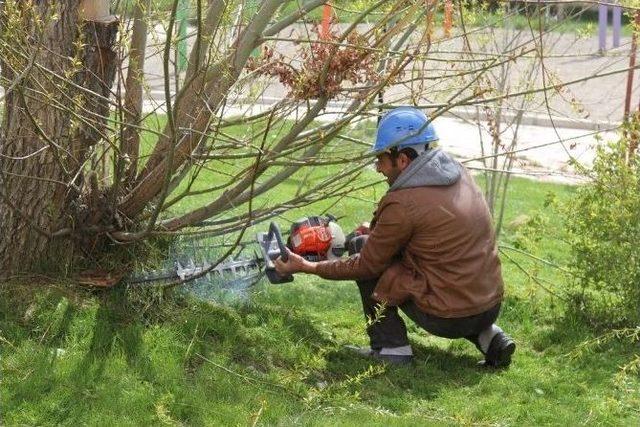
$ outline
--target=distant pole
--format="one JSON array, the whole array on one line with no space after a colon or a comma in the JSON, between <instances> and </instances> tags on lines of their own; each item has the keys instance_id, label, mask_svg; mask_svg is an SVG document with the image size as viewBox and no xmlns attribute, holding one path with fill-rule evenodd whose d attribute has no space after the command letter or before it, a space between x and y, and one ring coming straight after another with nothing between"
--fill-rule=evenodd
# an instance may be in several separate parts
<instances>
[{"instance_id":1,"label":"distant pole","mask_svg":"<svg viewBox=\"0 0 640 427\"><path fill-rule=\"evenodd\" d=\"M330 34L330 28L332 12L332 8L330 3L325 3L323 9L323 14L321 24L321 28L320 37L323 39L328 39Z\"/></svg>"},{"instance_id":2,"label":"distant pole","mask_svg":"<svg viewBox=\"0 0 640 427\"><path fill-rule=\"evenodd\" d=\"M622 7L618 5L613 7L612 15L613 35L613 47L616 48L620 46L621 23L622 19L621 20L622 14Z\"/></svg>"},{"instance_id":3,"label":"distant pole","mask_svg":"<svg viewBox=\"0 0 640 427\"><path fill-rule=\"evenodd\" d=\"M603 53L606 49L607 22L608 9L607 5L600 4L598 12L599 24L599 50Z\"/></svg>"},{"instance_id":4,"label":"distant pole","mask_svg":"<svg viewBox=\"0 0 640 427\"><path fill-rule=\"evenodd\" d=\"M637 38L637 30L640 25L640 11L636 11L632 35L630 58L630 67L628 73L625 102L624 121L627 122L630 118L630 109L631 97L633 88L634 70L636 60ZM629 144L627 156L627 163L633 158L638 146L638 135L634 132L630 132L625 130L625 135L629 140Z\"/></svg>"},{"instance_id":5,"label":"distant pole","mask_svg":"<svg viewBox=\"0 0 640 427\"><path fill-rule=\"evenodd\" d=\"M637 11L635 15L635 24L632 35L632 36L629 67L627 80L625 102L624 107L624 121L628 120L630 112L630 107L633 84L634 74L634 69L636 61L637 39L637 26L640 25L640 12Z\"/></svg>"},{"instance_id":6,"label":"distant pole","mask_svg":"<svg viewBox=\"0 0 640 427\"><path fill-rule=\"evenodd\" d=\"M452 13L453 15L453 5L451 0L446 0L444 6L444 20L443 24L445 37L450 37L453 24Z\"/></svg>"}]
</instances>

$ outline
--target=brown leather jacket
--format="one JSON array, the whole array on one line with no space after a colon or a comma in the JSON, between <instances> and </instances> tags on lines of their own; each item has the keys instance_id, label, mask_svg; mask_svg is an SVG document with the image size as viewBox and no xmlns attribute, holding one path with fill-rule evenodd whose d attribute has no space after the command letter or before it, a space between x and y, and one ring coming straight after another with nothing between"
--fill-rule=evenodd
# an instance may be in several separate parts
<instances>
[{"instance_id":1,"label":"brown leather jacket","mask_svg":"<svg viewBox=\"0 0 640 427\"><path fill-rule=\"evenodd\" d=\"M395 184L381 200L373 218L371 233L361 252L345 260L325 261L318 264L317 273L323 278L340 280L347 279L361 280L379 278L372 298L390 305L399 305L411 298L423 312L441 317L450 318L471 316L488 310L501 301L503 296L503 282L491 217L482 193L465 168L440 151L436 157L439 161L436 167L448 161L458 169L457 176L439 185L413 186L394 188ZM406 169L397 180L405 175Z\"/></svg>"}]
</instances>

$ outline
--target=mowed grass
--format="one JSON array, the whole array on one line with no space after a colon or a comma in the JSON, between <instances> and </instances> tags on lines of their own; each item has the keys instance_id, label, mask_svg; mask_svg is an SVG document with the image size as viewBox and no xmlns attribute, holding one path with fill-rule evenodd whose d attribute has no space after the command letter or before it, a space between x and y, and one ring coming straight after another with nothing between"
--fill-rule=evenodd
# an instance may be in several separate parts
<instances>
[{"instance_id":1,"label":"mowed grass","mask_svg":"<svg viewBox=\"0 0 640 427\"><path fill-rule=\"evenodd\" d=\"M567 201L573 188L514 178L509 189L504 231L501 239L507 295L499 323L519 343L511 369L492 373L475 367L480 356L469 342L432 337L408 322L410 338L416 354L414 365L403 367L380 365L358 357L344 349L344 344L367 344L357 288L351 282L332 282L300 275L293 284L256 286L247 301L229 304L194 300L179 294L119 288L104 293L81 290L71 284L5 284L0 287L0 344L2 348L1 412L4 425L324 425L560 425L637 425L640 420L640 382L634 374L623 375L620 369L637 351L637 344L613 341L578 353L577 346L598 336L584 325L563 315L563 301L542 288L535 279L560 298L568 277L557 270L507 247L525 248L539 257L562 264L569 253L561 238L561 219L556 211L543 207L551 195ZM331 200L287 214L291 219L330 208L346 230L369 217L386 186L381 183L333 206ZM273 197L284 197L297 189L300 183L294 178L278 187ZM229 170L219 164L202 177L211 184ZM316 173L334 174L344 166L331 166ZM378 179L371 169L358 179L365 181ZM207 194L184 203L202 202ZM177 212L191 206L176 205ZM508 254L523 270L507 259Z\"/></svg>"}]
</instances>

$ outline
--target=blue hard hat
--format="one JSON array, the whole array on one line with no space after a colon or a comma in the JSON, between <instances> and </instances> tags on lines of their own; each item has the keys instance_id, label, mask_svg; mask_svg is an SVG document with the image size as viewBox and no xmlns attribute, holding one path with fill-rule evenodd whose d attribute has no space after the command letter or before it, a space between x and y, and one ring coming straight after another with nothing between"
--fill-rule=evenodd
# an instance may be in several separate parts
<instances>
[{"instance_id":1,"label":"blue hard hat","mask_svg":"<svg viewBox=\"0 0 640 427\"><path fill-rule=\"evenodd\" d=\"M412 107L398 107L385 114L380 121L377 131L376 140L372 150L376 154L384 152L394 147L401 149L417 145L425 145L439 139L432 124L429 119L422 111Z\"/></svg>"}]
</instances>

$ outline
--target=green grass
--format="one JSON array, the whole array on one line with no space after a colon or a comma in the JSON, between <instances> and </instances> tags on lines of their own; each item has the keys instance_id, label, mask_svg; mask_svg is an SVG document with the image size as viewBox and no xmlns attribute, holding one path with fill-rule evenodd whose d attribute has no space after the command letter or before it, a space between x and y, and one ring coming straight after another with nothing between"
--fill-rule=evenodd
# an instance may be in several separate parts
<instances>
[{"instance_id":1,"label":"green grass","mask_svg":"<svg viewBox=\"0 0 640 427\"><path fill-rule=\"evenodd\" d=\"M636 425L640 420L640 382L637 376L621 374L620 367L630 361L638 348L629 343L612 341L570 358L576 346L597 336L582 324L563 315L562 301L548 293L503 257L507 295L499 323L519 344L512 368L502 372L485 372L474 367L480 354L466 341L434 338L409 323L409 334L417 359L411 368L372 364L345 351L344 344L366 344L356 285L348 282L330 282L303 276L291 284L277 286L261 285L254 289L249 302L226 305L196 301L179 295L119 289L107 292L82 291L69 284L5 284L0 287L0 343L2 350L1 414L5 425L361 425L448 425L471 424L530 425ZM550 193L564 200L573 192L571 187L514 179L510 189L502 244L523 246L542 257L560 262L566 259L568 249L557 236L560 220L543 203ZM346 229L369 216L374 206L366 201L349 199L335 207ZM556 284L550 290L561 294L565 276L523 255L505 251L525 269ZM533 217L544 216L545 231L539 241L527 234L527 226L514 224L513 219L523 214ZM377 200L385 189L383 185L361 193L362 199ZM295 185L287 182L280 191L289 192Z\"/></svg>"}]
</instances>

